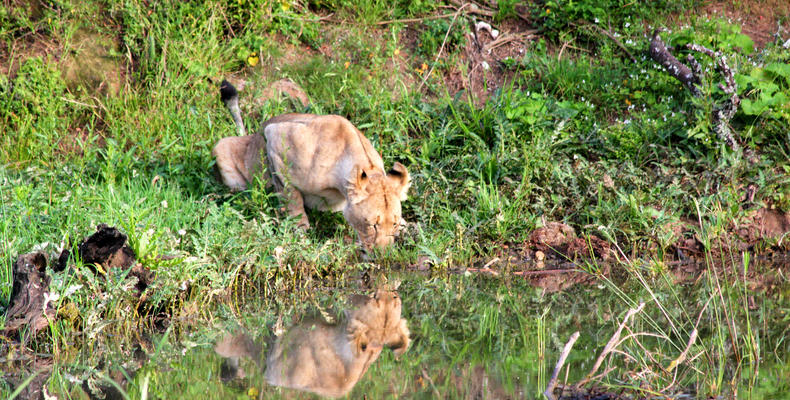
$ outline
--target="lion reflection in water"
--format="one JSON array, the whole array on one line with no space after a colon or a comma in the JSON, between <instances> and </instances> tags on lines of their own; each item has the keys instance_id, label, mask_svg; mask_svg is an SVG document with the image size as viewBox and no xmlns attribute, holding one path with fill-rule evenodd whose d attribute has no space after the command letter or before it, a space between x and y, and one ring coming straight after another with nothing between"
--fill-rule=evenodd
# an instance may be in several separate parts
<instances>
[{"instance_id":1,"label":"lion reflection in water","mask_svg":"<svg viewBox=\"0 0 790 400\"><path fill-rule=\"evenodd\" d=\"M371 296L355 295L351 297L351 309L345 311L345 320L336 325L317 320L307 320L289 330L275 341L266 358L265 379L272 385L312 392L322 396L340 397L349 393L381 353L384 347L390 347L397 357L406 351L410 342L407 321L401 317L401 300L395 291L380 289ZM248 356L259 362L260 348L242 335L226 338L214 348L220 356L231 358L231 363L237 364L238 357Z\"/></svg>"}]
</instances>

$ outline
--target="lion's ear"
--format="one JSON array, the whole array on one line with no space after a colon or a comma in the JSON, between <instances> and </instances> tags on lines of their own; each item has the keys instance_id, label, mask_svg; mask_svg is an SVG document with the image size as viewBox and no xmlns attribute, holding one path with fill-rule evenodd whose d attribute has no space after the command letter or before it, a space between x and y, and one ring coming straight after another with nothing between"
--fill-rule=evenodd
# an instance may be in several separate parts
<instances>
[{"instance_id":1,"label":"lion's ear","mask_svg":"<svg viewBox=\"0 0 790 400\"><path fill-rule=\"evenodd\" d=\"M347 189L351 203L355 204L363 200L367 197L367 193L365 189L369 183L369 179L368 175L364 169L357 165L352 172L351 177L348 182L349 185Z\"/></svg>"},{"instance_id":2,"label":"lion's ear","mask_svg":"<svg viewBox=\"0 0 790 400\"><path fill-rule=\"evenodd\" d=\"M387 346L392 349L394 354L397 358L407 351L410 343L410 333L408 329L406 319L401 319L394 331L388 339Z\"/></svg>"},{"instance_id":3,"label":"lion's ear","mask_svg":"<svg viewBox=\"0 0 790 400\"><path fill-rule=\"evenodd\" d=\"M400 199L403 201L407 199L407 193L411 183L410 180L410 176L406 168L400 162L395 162L392 168L387 173L387 177L396 184L396 190L398 190Z\"/></svg>"}]
</instances>

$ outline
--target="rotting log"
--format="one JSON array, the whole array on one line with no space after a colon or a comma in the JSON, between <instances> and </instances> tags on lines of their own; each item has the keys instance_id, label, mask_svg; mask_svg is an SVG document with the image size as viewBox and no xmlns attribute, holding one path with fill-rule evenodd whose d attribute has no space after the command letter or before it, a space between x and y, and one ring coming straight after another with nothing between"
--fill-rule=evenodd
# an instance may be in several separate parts
<instances>
[{"instance_id":1,"label":"rotting log","mask_svg":"<svg viewBox=\"0 0 790 400\"><path fill-rule=\"evenodd\" d=\"M13 284L11 297L8 310L6 314L6 321L4 330L6 335L19 331L27 327L28 338L34 336L36 332L48 326L50 321L55 318L55 311L50 303L49 288L50 278L46 273L47 260L45 255L41 252L23 254L19 256L13 266Z\"/></svg>"}]
</instances>

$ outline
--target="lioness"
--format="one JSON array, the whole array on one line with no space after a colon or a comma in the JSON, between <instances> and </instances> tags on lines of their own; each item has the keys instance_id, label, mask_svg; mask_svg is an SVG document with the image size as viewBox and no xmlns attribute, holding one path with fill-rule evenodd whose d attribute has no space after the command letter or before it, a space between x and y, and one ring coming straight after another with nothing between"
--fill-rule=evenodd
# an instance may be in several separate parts
<instances>
[{"instance_id":1,"label":"lioness","mask_svg":"<svg viewBox=\"0 0 790 400\"><path fill-rule=\"evenodd\" d=\"M342 211L345 218L358 234L361 242L366 249L391 245L402 223L400 202L405 200L410 183L409 172L398 162L386 173L382 159L365 136L345 118L335 115L287 114L276 116L264 122L260 130L261 134L246 135L238 104L238 93L231 84L223 80L220 90L222 100L228 108L236 124L240 136L221 139L212 150L223 183L235 191L244 190L264 163L271 175L270 183L286 198L288 214L300 218L299 226L309 229L309 222L304 209L305 205L322 210Z\"/></svg>"},{"instance_id":2,"label":"lioness","mask_svg":"<svg viewBox=\"0 0 790 400\"><path fill-rule=\"evenodd\" d=\"M345 311L345 320L336 326L317 319L307 320L291 328L274 342L266 358L265 379L272 385L307 391L329 397L340 397L349 393L365 373L370 365L377 360L384 346L391 348L397 357L407 351L410 342L407 321L401 317L401 300L395 291L380 289L372 296L352 296L352 307ZM227 375L231 378L245 375L239 369L239 357L250 357L260 365L261 347L244 334L235 336L227 336L215 346L215 351L230 361L227 365L232 371Z\"/></svg>"}]
</instances>

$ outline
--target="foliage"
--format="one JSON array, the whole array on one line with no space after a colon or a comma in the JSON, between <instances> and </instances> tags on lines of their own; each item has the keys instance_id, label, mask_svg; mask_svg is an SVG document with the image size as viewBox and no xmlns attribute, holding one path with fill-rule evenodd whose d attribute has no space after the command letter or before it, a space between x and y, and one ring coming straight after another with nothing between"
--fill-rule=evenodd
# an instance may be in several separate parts
<instances>
[{"instance_id":1,"label":"foliage","mask_svg":"<svg viewBox=\"0 0 790 400\"><path fill-rule=\"evenodd\" d=\"M1 39L24 48L22 36L33 31L68 49L76 27L87 25L118 37L129 83L119 95L74 91L54 57L26 57L0 83L0 235L0 304L6 307L11 290L11 266L15 256L39 247L51 255L89 235L99 222L117 226L127 235L140 263L158 275L144 302L134 295L134 279L116 271L92 273L78 258L67 271L52 273L53 304L62 317L28 343L33 352L55 355L49 393L78 397L82 387L105 382L133 352L145 355L124 390L132 397L204 396L248 398L251 386L274 396L290 396L254 376L237 386L223 384L211 346L224 331L242 327L263 337L281 320L286 327L317 307L339 312L344 297L381 280L402 281L400 291L414 340L412 349L399 361L386 352L353 394L379 398L401 393L424 397L479 397L470 378L479 368L514 397L540 397L557 353L574 329L583 335L568 361L571 380L580 379L627 309L644 300L649 304L632 328L646 335L628 338L611 360L612 371L595 384L626 389L640 397L674 384L680 397L691 390L700 397L773 396L788 389L778 377L786 375L787 283L777 278L773 291L759 291L738 272L761 267L747 257L786 238L757 244L743 253L717 247L758 206L790 210L790 199L786 51L774 45L754 52L737 25L691 18L689 27L667 34L671 44L700 43L725 53L736 68L742 107L732 126L757 161L721 149L707 130L711 108L723 100L715 71L704 81L706 97L698 100L646 56L643 26L669 23L668 15L687 14L696 2L555 1L523 3L499 0L494 18L505 21L528 6L542 32L523 54L497 65L513 77L484 100L446 91L444 70L466 72L461 53L470 17L427 19L404 28L402 24L374 25L383 20L444 14L443 2L366 0L142 2L81 2L55 1L40 15L17 8L0 10ZM352 231L339 213L310 212L315 229L303 233L278 211L283 203L260 180L244 193L229 193L213 176L212 145L236 130L217 96L217 82L227 76L243 81L241 105L250 132L269 116L286 112L338 113L351 119L380 151L387 166L399 160L412 172L413 186L403 214L409 224L393 249L369 262L361 259ZM616 251L611 265L579 263L595 284L552 294L511 273L525 265L530 231L551 221L565 221L582 237L606 240ZM732 266L725 276L709 265L691 285L673 284L680 252L675 224L683 225L682 240L698 240L711 264ZM289 77L307 92L310 104L264 97L269 82ZM700 331L693 357L667 372L696 326ZM497 277L457 273L496 260ZM425 80L423 62L433 59L448 36L435 74ZM584 22L615 32L619 43ZM12 392L10 384L2 384L0 398ZM756 188L751 199L744 201L746 187ZM711 72L713 60L699 58Z\"/></svg>"}]
</instances>

